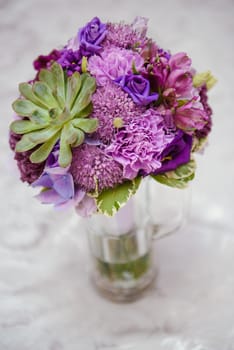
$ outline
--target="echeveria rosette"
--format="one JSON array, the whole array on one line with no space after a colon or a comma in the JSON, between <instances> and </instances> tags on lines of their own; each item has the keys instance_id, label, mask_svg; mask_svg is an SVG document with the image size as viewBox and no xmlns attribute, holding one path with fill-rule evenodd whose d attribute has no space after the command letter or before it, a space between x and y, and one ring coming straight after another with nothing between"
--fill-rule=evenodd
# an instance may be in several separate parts
<instances>
[{"instance_id":1,"label":"echeveria rosette","mask_svg":"<svg viewBox=\"0 0 234 350\"><path fill-rule=\"evenodd\" d=\"M98 17L95 17L82 28L79 30L78 35L78 41L80 45L80 51L83 56L89 56L96 53L99 53L102 48L101 44L105 38L107 33L106 24L102 23Z\"/></svg>"},{"instance_id":2,"label":"echeveria rosette","mask_svg":"<svg viewBox=\"0 0 234 350\"><path fill-rule=\"evenodd\" d=\"M136 104L145 106L157 100L159 96L157 93L151 93L150 90L150 85L149 81L142 76L137 74L130 74L118 78L115 81L124 91L128 93Z\"/></svg>"},{"instance_id":3,"label":"echeveria rosette","mask_svg":"<svg viewBox=\"0 0 234 350\"><path fill-rule=\"evenodd\" d=\"M77 71L68 78L59 64L54 63L50 69L42 69L39 74L39 81L35 82L31 84L25 83L20 84L19 89L22 97L13 103L13 108L17 114L24 119L14 121L11 125L11 129L14 133L23 135L21 139L17 144L15 150L17 152L24 152L33 149L35 146L40 145L30 156L31 163L40 163L47 159L55 144L60 140L59 159L59 166L66 167L71 163L72 157L71 147L76 147L83 143L85 137L85 133L92 133L98 128L98 120L86 118L90 115L92 108L91 97L96 88L95 79L86 73L80 75Z\"/></svg>"}]
</instances>

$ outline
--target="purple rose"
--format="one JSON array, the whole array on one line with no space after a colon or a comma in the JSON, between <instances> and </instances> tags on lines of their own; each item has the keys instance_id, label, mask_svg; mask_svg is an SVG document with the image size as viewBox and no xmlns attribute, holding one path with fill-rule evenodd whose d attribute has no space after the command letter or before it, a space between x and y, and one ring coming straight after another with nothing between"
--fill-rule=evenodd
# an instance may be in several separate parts
<instances>
[{"instance_id":1,"label":"purple rose","mask_svg":"<svg viewBox=\"0 0 234 350\"><path fill-rule=\"evenodd\" d=\"M89 56L100 51L101 49L100 43L101 45L101 43L104 39L107 33L106 24L102 23L98 17L94 17L90 22L86 24L86 26L80 29L78 33L78 37L80 45L80 49L83 56Z\"/></svg>"},{"instance_id":2,"label":"purple rose","mask_svg":"<svg viewBox=\"0 0 234 350\"><path fill-rule=\"evenodd\" d=\"M184 133L184 132L180 130L176 133L174 138L161 154L162 160L162 165L159 169L158 168L154 174L158 174L174 170L179 166L188 162L189 162L190 158L192 143L192 138L191 136Z\"/></svg>"},{"instance_id":3,"label":"purple rose","mask_svg":"<svg viewBox=\"0 0 234 350\"><path fill-rule=\"evenodd\" d=\"M131 74L127 75L117 78L115 81L124 91L128 93L136 104L145 106L151 103L152 102L157 100L159 95L156 93L150 94L150 84L148 80L143 77L144 76Z\"/></svg>"}]
</instances>

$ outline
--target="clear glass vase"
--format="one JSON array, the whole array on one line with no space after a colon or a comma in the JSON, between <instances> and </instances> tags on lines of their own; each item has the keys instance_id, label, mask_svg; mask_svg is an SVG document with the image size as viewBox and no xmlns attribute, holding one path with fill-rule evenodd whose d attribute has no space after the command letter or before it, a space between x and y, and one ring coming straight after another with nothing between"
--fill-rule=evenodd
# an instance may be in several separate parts
<instances>
[{"instance_id":1,"label":"clear glass vase","mask_svg":"<svg viewBox=\"0 0 234 350\"><path fill-rule=\"evenodd\" d=\"M152 228L149 221L148 204L148 189L147 184L143 181L140 188L134 196L112 217L99 214L94 215L85 222L87 232L93 261L92 278L99 291L107 297L115 301L128 301L135 300L152 282L155 276L155 271L152 253Z\"/></svg>"},{"instance_id":2,"label":"clear glass vase","mask_svg":"<svg viewBox=\"0 0 234 350\"><path fill-rule=\"evenodd\" d=\"M187 190L183 190L172 188L158 183L152 179L145 178L137 192L113 217L97 214L88 219L84 222L88 236L89 244L91 252L93 265L92 268L92 278L96 286L101 293L107 297L115 301L129 301L134 300L139 296L150 286L156 275L156 270L153 243L153 239L158 239L168 234L173 232L183 224L188 211L189 203L189 194Z\"/></svg>"},{"instance_id":3,"label":"clear glass vase","mask_svg":"<svg viewBox=\"0 0 234 350\"><path fill-rule=\"evenodd\" d=\"M161 184L150 177L148 180L148 204L150 220L151 226L152 224L153 237L157 239L161 238L165 236L174 232L180 228L185 224L188 217L190 207L191 195L191 188L189 187L183 189L175 188Z\"/></svg>"}]
</instances>

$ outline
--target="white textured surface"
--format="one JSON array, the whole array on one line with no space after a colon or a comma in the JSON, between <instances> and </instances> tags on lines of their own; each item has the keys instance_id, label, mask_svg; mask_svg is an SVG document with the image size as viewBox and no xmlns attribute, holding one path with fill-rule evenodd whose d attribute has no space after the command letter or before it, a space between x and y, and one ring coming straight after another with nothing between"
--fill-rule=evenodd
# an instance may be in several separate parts
<instances>
[{"instance_id":1,"label":"white textured surface","mask_svg":"<svg viewBox=\"0 0 234 350\"><path fill-rule=\"evenodd\" d=\"M233 140L234 130L233 107L233 64L234 0L199 0L149 1L117 0L84 1L78 0L56 1L50 0L0 0L0 47L1 93L0 170L1 212L0 234L0 350L115 350L119 349L154 350L234 350L234 202L234 154ZM97 296L90 284L88 276L88 257L85 237L74 213L56 212L39 204L32 196L32 190L18 181L17 172L7 145L7 130L12 114L10 104L17 94L17 83L30 78L32 73L31 62L40 53L46 53L52 48L64 43L78 28L95 15L101 16L103 20L131 20L139 14L150 18L150 33L165 48L170 48L174 51L186 50L193 59L194 66L199 70L211 69L220 82L211 93L210 100L214 110L214 128L204 157L199 157L197 176L194 182L191 222L177 234L155 243L160 272L154 288L141 300L131 305L115 305Z\"/></svg>"}]
</instances>

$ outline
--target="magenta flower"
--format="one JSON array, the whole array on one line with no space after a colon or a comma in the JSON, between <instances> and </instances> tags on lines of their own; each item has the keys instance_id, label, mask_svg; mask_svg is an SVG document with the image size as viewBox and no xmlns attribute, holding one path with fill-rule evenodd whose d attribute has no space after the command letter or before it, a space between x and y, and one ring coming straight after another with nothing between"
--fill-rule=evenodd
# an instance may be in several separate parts
<instances>
[{"instance_id":1,"label":"magenta flower","mask_svg":"<svg viewBox=\"0 0 234 350\"><path fill-rule=\"evenodd\" d=\"M145 106L151 103L152 102L157 100L159 95L156 93L150 94L150 85L149 81L142 76L140 75L136 75L132 74L130 75L126 75L119 78L114 81L124 90L124 91L128 93L136 104Z\"/></svg>"},{"instance_id":2,"label":"magenta flower","mask_svg":"<svg viewBox=\"0 0 234 350\"><path fill-rule=\"evenodd\" d=\"M208 118L207 114L200 103L197 102L197 103L192 100L182 106L177 108L174 115L174 119L176 126L180 129L184 130L185 133L191 134L196 130L202 130L208 122Z\"/></svg>"},{"instance_id":3,"label":"magenta flower","mask_svg":"<svg viewBox=\"0 0 234 350\"><path fill-rule=\"evenodd\" d=\"M80 50L83 56L89 56L100 51L102 48L100 45L103 41L107 33L106 24L102 23L98 17L95 17L82 28L79 30L78 34L78 38L80 45Z\"/></svg>"},{"instance_id":4,"label":"magenta flower","mask_svg":"<svg viewBox=\"0 0 234 350\"><path fill-rule=\"evenodd\" d=\"M144 61L142 57L138 53L128 50L117 48L108 48L101 53L100 56L95 55L90 58L88 64L88 68L91 74L95 76L98 85L103 86L110 80L114 80L122 76L132 73L132 69L133 63L138 71L142 68Z\"/></svg>"},{"instance_id":5,"label":"magenta flower","mask_svg":"<svg viewBox=\"0 0 234 350\"><path fill-rule=\"evenodd\" d=\"M58 50L53 50L47 55L40 55L35 61L34 59L33 65L35 69L36 70L38 71L43 68L48 68L54 61L58 61L61 55L61 52Z\"/></svg>"},{"instance_id":6,"label":"magenta flower","mask_svg":"<svg viewBox=\"0 0 234 350\"><path fill-rule=\"evenodd\" d=\"M106 150L113 158L117 162L123 166L123 174L126 179L134 179L140 172L144 174L149 174L154 172L161 167L161 159L160 155L172 138L170 135L166 136L164 132L164 125L162 116L158 114L155 110L149 109L141 116L133 119L117 133L113 142Z\"/></svg>"}]
</instances>

